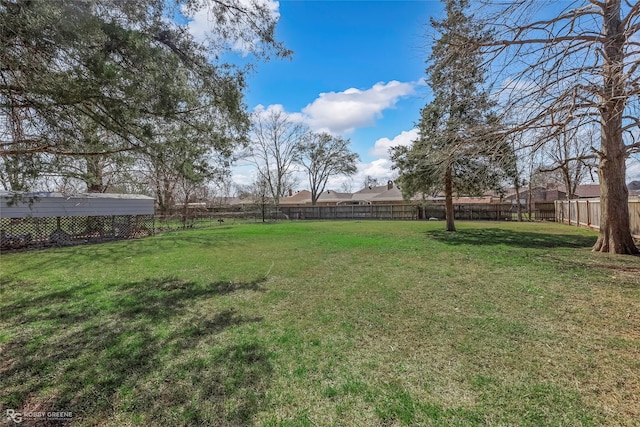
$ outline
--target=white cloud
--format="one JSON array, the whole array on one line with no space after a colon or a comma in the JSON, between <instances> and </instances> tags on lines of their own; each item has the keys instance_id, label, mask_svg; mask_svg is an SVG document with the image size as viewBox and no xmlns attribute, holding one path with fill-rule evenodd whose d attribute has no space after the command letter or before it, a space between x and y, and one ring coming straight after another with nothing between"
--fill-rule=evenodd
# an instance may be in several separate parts
<instances>
[{"instance_id":1,"label":"white cloud","mask_svg":"<svg viewBox=\"0 0 640 427\"><path fill-rule=\"evenodd\" d=\"M254 107L253 112L257 114L266 114L274 111L284 113L291 121L306 123L315 132L325 131L337 135L350 133L357 128L370 126L374 124L376 119L381 117L384 110L395 106L396 102L402 97L412 95L416 87L424 83L420 81L405 83L394 81L386 83L377 83L370 88L365 90L350 88L340 92L323 93L314 101L299 112L290 113L285 111L284 106L280 104L273 104L266 106L260 104ZM392 139L386 137L378 139L368 154L379 158L367 163L359 163L357 167L358 171L354 176L348 177L338 176L330 178L327 184L327 188L339 191L345 182L352 183L353 191L359 191L367 176L376 178L382 183L394 178L398 173L392 169L393 164L389 158L388 149L393 146L408 145L419 136L416 128L407 131L403 131ZM300 174L300 181L301 187L308 187L306 176ZM244 174L242 178L246 183L248 175Z\"/></svg>"},{"instance_id":2,"label":"white cloud","mask_svg":"<svg viewBox=\"0 0 640 427\"><path fill-rule=\"evenodd\" d=\"M307 119L303 114L299 113L292 113L286 112L282 104L272 104L266 107L265 108L263 104L259 104L253 108L253 114L257 114L265 118L269 116L272 112L277 113L281 113L290 121L296 123L303 123L308 124Z\"/></svg>"},{"instance_id":3,"label":"white cloud","mask_svg":"<svg viewBox=\"0 0 640 427\"><path fill-rule=\"evenodd\" d=\"M414 94L416 83L404 83L396 81L385 83L379 82L369 89L363 90L352 88L339 92L321 93L317 99L303 109L302 113L313 130L324 131L334 134L347 134L352 132L357 128L368 127L374 125L376 119L381 118L383 110L394 107L397 101L402 97Z\"/></svg>"},{"instance_id":4,"label":"white cloud","mask_svg":"<svg viewBox=\"0 0 640 427\"><path fill-rule=\"evenodd\" d=\"M361 190L367 177L376 178L381 185L385 185L388 179L394 180L397 173L391 169L392 163L389 159L378 159L367 163L358 163L357 168L358 172L352 176L333 176L328 180L326 188L336 191L343 191L345 186L350 189L350 192L355 192ZM301 182L303 187L308 187L305 176L305 180Z\"/></svg>"},{"instance_id":5,"label":"white cloud","mask_svg":"<svg viewBox=\"0 0 640 427\"><path fill-rule=\"evenodd\" d=\"M370 151L370 155L382 158L389 159L389 152L390 148L398 146L410 146L418 137L418 130L414 128L408 131L403 131L391 140L391 139L384 137L377 140L374 146Z\"/></svg>"},{"instance_id":6,"label":"white cloud","mask_svg":"<svg viewBox=\"0 0 640 427\"><path fill-rule=\"evenodd\" d=\"M395 173L392 170L392 162L388 159L377 159L369 163L361 163L359 166L359 171L358 175L360 175L363 177L370 176L379 180L387 179Z\"/></svg>"},{"instance_id":7,"label":"white cloud","mask_svg":"<svg viewBox=\"0 0 640 427\"><path fill-rule=\"evenodd\" d=\"M380 82L365 90L350 88L340 92L321 93L317 99L303 108L301 112L287 113L281 104L273 104L268 106L258 105L254 108L254 112L262 113L274 110L286 113L290 120L297 122L304 122L315 132L326 132L336 135L342 135L351 133L356 129L375 125L375 120L382 117L382 113L385 109L393 108L400 98L414 94L416 86L420 85L420 82L405 82L391 81L387 83Z\"/></svg>"},{"instance_id":8,"label":"white cloud","mask_svg":"<svg viewBox=\"0 0 640 427\"><path fill-rule=\"evenodd\" d=\"M181 8L181 12L188 20L187 28L197 42L202 43L208 42L211 38L215 39L219 37L219 33L216 32L216 16L206 1L201 3L201 8L195 11L189 10L184 6ZM246 10L252 11L256 9L256 3L260 6L266 6L272 19L277 21L280 17L279 8L279 2L271 0L233 0L230 3ZM241 38L225 40L233 50L246 55L250 52L252 42ZM255 30L247 25L246 30L239 30L244 34L252 34ZM257 36L253 39L253 43L257 42Z\"/></svg>"},{"instance_id":9,"label":"white cloud","mask_svg":"<svg viewBox=\"0 0 640 427\"><path fill-rule=\"evenodd\" d=\"M640 159L636 158L629 158L627 161L627 182L636 181L640 181Z\"/></svg>"}]
</instances>

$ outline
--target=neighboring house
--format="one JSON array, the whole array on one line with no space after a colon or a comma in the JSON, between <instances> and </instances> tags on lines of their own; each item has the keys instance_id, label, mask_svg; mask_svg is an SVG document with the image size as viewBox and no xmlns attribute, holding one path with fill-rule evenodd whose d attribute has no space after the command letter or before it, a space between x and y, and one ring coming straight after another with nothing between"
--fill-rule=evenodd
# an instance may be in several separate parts
<instances>
[{"instance_id":1,"label":"neighboring house","mask_svg":"<svg viewBox=\"0 0 640 427\"><path fill-rule=\"evenodd\" d=\"M453 197L453 204L496 204L501 202L500 197L494 196L483 196L481 197Z\"/></svg>"},{"instance_id":2,"label":"neighboring house","mask_svg":"<svg viewBox=\"0 0 640 427\"><path fill-rule=\"evenodd\" d=\"M207 209L212 210L228 208L233 207L238 207L241 203L242 199L236 197L232 197L220 196L218 197L214 197L210 199L207 203Z\"/></svg>"},{"instance_id":3,"label":"neighboring house","mask_svg":"<svg viewBox=\"0 0 640 427\"><path fill-rule=\"evenodd\" d=\"M327 190L322 192L316 201L316 205L321 206L326 206L346 204L352 204L352 193L342 193L336 192L332 190ZM309 204L311 201L309 199Z\"/></svg>"},{"instance_id":4,"label":"neighboring house","mask_svg":"<svg viewBox=\"0 0 640 427\"><path fill-rule=\"evenodd\" d=\"M311 192L307 190L302 190L295 193L290 191L288 196L282 197L279 202L281 206L297 206L302 205L311 204Z\"/></svg>"},{"instance_id":5,"label":"neighboring house","mask_svg":"<svg viewBox=\"0 0 640 427\"><path fill-rule=\"evenodd\" d=\"M549 202L557 200L567 200L567 192L564 186L561 185L556 188L547 188L541 187L535 188L532 192L532 198L534 202ZM596 198L600 198L600 188L599 184L583 184L576 187L576 195L578 199ZM640 182L630 182L628 186L630 196L640 195ZM507 195L505 196L505 200L515 200L515 190L511 188L507 190ZM519 196L526 202L529 193L527 189L522 189Z\"/></svg>"},{"instance_id":6,"label":"neighboring house","mask_svg":"<svg viewBox=\"0 0 640 427\"><path fill-rule=\"evenodd\" d=\"M393 204L404 203L404 201L401 190L397 186L393 186L393 184L389 184L389 186L381 192L368 199L371 204ZM391 188L388 187L391 186Z\"/></svg>"},{"instance_id":7,"label":"neighboring house","mask_svg":"<svg viewBox=\"0 0 640 427\"><path fill-rule=\"evenodd\" d=\"M408 201L404 200L400 188L392 181L388 181L387 185L366 187L354 193L346 193L326 190L319 196L316 206L357 205L381 205L416 204L424 200L436 203L444 203L444 197L442 193L435 197L427 197L423 199L422 195L417 195ZM484 195L476 197L454 197L452 202L456 205L473 204L492 204L507 203L516 204L516 198L515 189L511 188L505 190L506 195L502 196L494 191L487 191ZM239 209L244 206L260 204L260 200L249 197L243 199L227 197L220 197L210 200L207 204L208 211L232 208ZM555 188L538 187L533 189L531 198L533 203L546 203L558 200L566 200L567 194L562 186ZM282 207L292 207L311 206L311 193L308 189L294 192L290 190L287 195L280 198L279 202ZM577 194L579 198L597 198L600 194L599 185L595 184L578 185ZM640 182L629 184L629 196L640 196ZM529 191L526 187L520 190L520 201L525 206L529 200ZM265 202L269 205L271 199L267 198Z\"/></svg>"},{"instance_id":8,"label":"neighboring house","mask_svg":"<svg viewBox=\"0 0 640 427\"><path fill-rule=\"evenodd\" d=\"M590 198L600 198L600 188L599 184L588 184L586 185L581 185L577 186L576 191L576 196L581 199Z\"/></svg>"},{"instance_id":9,"label":"neighboring house","mask_svg":"<svg viewBox=\"0 0 640 427\"><path fill-rule=\"evenodd\" d=\"M316 205L321 206L344 205L394 204L400 204L405 202L402 196L400 189L390 180L387 185L379 186L371 186L360 190L355 193L343 193L330 190L325 190L318 198ZM307 190L302 190L280 199L280 204L284 206L302 206L311 205L311 193Z\"/></svg>"},{"instance_id":10,"label":"neighboring house","mask_svg":"<svg viewBox=\"0 0 640 427\"><path fill-rule=\"evenodd\" d=\"M388 181L387 185L366 187L354 193L341 193L331 190L327 190L322 193L318 199L316 205L321 206L344 205L382 205L415 204L423 199L421 195L417 195L408 201L404 199L400 188L392 181ZM304 206L311 205L311 193L307 190L302 190L280 199L280 204L284 206ZM494 194L487 194L480 197L454 197L454 204L469 204L500 203L501 198ZM444 203L444 196L429 197L426 199L438 203Z\"/></svg>"}]
</instances>

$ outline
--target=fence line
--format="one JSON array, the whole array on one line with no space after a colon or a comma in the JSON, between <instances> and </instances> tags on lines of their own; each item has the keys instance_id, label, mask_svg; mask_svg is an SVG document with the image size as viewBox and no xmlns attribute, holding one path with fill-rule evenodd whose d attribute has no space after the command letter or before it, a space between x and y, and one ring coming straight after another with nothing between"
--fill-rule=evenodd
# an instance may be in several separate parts
<instances>
[{"instance_id":1,"label":"fence line","mask_svg":"<svg viewBox=\"0 0 640 427\"><path fill-rule=\"evenodd\" d=\"M416 205L345 205L323 206L305 206L297 207L281 206L280 211L290 219L294 220L301 219L328 220L367 219L394 220L413 220L418 219L419 212Z\"/></svg>"},{"instance_id":2,"label":"fence line","mask_svg":"<svg viewBox=\"0 0 640 427\"><path fill-rule=\"evenodd\" d=\"M280 211L288 218L293 220L298 219L332 220L361 219L396 220L416 220L436 218L442 221L445 217L445 208L443 203L429 203L422 206L406 204L372 205L345 205L323 206L303 206L297 207L281 206ZM515 205L506 203L500 204L454 204L454 216L456 220L513 220L516 212ZM555 221L555 206L552 202L545 204L537 204L533 211L534 217L539 220Z\"/></svg>"},{"instance_id":3,"label":"fence line","mask_svg":"<svg viewBox=\"0 0 640 427\"><path fill-rule=\"evenodd\" d=\"M590 228L599 230L601 221L600 216L600 199L590 199L587 200L556 201L556 221L562 223ZM632 235L637 238L640 238L640 200L630 200L628 203L629 208L630 228Z\"/></svg>"},{"instance_id":4,"label":"fence line","mask_svg":"<svg viewBox=\"0 0 640 427\"><path fill-rule=\"evenodd\" d=\"M280 206L278 211L273 210L273 206L267 206L264 213L259 205L242 211L225 211L201 213L191 213L186 216L182 215L156 216L156 230L161 231L184 228L196 228L205 227L217 224L221 220L267 221L280 220L422 220L434 219L445 220L445 208L443 203L427 203L423 205L405 204L357 205ZM456 220L483 220L504 221L516 220L516 206L508 203L498 204L478 203L480 204L454 204L454 214ZM539 220L555 221L555 204L551 203L536 203L532 212L532 219ZM523 207L524 217L529 209Z\"/></svg>"}]
</instances>

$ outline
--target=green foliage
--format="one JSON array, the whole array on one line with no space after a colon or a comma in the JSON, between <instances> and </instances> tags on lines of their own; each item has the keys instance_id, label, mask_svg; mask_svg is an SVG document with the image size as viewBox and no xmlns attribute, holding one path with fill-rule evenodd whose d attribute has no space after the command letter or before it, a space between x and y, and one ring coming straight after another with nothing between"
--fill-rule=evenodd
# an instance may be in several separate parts
<instances>
[{"instance_id":1,"label":"green foliage","mask_svg":"<svg viewBox=\"0 0 640 427\"><path fill-rule=\"evenodd\" d=\"M492 111L495 105L483 87L485 70L482 63L482 56L479 49L480 43L489 36L480 25L464 13L468 2L463 0L448 0L446 4L446 17L440 21L432 20L431 25L441 34L434 43L427 70L428 82L435 98L422 109L419 125L419 137L411 147L395 147L392 156L396 167L400 172L399 180L405 196L409 197L417 193L422 193L427 196L446 190L445 177L449 174L452 180L452 190L462 195L477 195L490 188L498 187L503 174L499 162L504 155L504 143L493 135L499 123Z\"/></svg>"},{"instance_id":2,"label":"green foliage","mask_svg":"<svg viewBox=\"0 0 640 427\"><path fill-rule=\"evenodd\" d=\"M245 4L240 1L192 0L176 3L155 0L90 2L82 0L0 2L0 58L2 79L0 85L0 115L6 117L11 129L0 142L1 165L9 174L17 156L23 165L35 154L45 163L66 166L61 172L63 176L88 174L82 156L101 154L106 155L127 151L136 153L137 157L153 154L158 140L172 144L194 144L194 136L200 140L196 151L201 152L204 145L222 152L228 151L246 135L248 120L242 100L245 71L217 59L235 43L243 42L243 48L263 58L290 54L273 37L275 21L266 6ZM216 19L212 25L208 44L197 43L187 30L171 20L179 8L186 13L206 6ZM166 137L167 129L190 129L183 139ZM42 172L42 168L34 164L28 170Z\"/></svg>"}]
</instances>

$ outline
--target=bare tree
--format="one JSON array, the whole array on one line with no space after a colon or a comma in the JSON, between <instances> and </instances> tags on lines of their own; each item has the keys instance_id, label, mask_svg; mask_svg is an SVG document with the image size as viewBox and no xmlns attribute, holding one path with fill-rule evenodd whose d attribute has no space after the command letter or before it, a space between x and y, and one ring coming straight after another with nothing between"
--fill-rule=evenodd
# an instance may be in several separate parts
<instances>
[{"instance_id":1,"label":"bare tree","mask_svg":"<svg viewBox=\"0 0 640 427\"><path fill-rule=\"evenodd\" d=\"M557 173L566 190L567 198L572 199L576 198L577 187L587 178L592 168L596 166L594 161L596 157L593 153L592 148L595 144L597 130L592 126L587 126L583 127L578 127L554 134L544 146L543 152L544 159L548 161L546 165L539 168L539 171L545 173Z\"/></svg>"},{"instance_id":2,"label":"bare tree","mask_svg":"<svg viewBox=\"0 0 640 427\"><path fill-rule=\"evenodd\" d=\"M364 180L363 184L365 189L370 188L381 185L380 184L380 182L378 178L367 175Z\"/></svg>"},{"instance_id":3,"label":"bare tree","mask_svg":"<svg viewBox=\"0 0 640 427\"><path fill-rule=\"evenodd\" d=\"M277 212L279 205L279 200L292 185L295 181L292 175L295 170L295 163L301 143L308 133L308 129L305 125L290 120L286 113L280 110L255 111L252 118L252 140L249 157L256 164L259 176L257 180L265 184Z\"/></svg>"},{"instance_id":4,"label":"bare tree","mask_svg":"<svg viewBox=\"0 0 640 427\"><path fill-rule=\"evenodd\" d=\"M318 134L309 134L307 138L303 139L299 148L297 160L304 168L307 172L311 193L312 206L316 204L317 200L324 190L328 181L329 177L339 175L351 175L355 174L357 170L356 163L358 159L358 154L350 151L349 146L349 140L333 136L327 133L322 133Z\"/></svg>"},{"instance_id":5,"label":"bare tree","mask_svg":"<svg viewBox=\"0 0 640 427\"><path fill-rule=\"evenodd\" d=\"M352 193L353 189L353 185L354 183L352 178L351 178L344 180L340 185L340 191L344 193Z\"/></svg>"},{"instance_id":6,"label":"bare tree","mask_svg":"<svg viewBox=\"0 0 640 427\"><path fill-rule=\"evenodd\" d=\"M486 0L484 6L498 8L484 14L495 28L495 36L486 46L494 56L494 74L500 81L504 90L500 98L506 105L507 110L519 109L527 114L525 119L511 125L510 132L528 129L552 129L561 132L571 128L571 123L578 119L578 123L598 123L600 127L600 143L592 148L598 159L598 171L601 194L601 225L594 251L628 254L639 253L630 232L625 162L629 155L638 151L640 144L636 139L639 126L638 103L640 92L640 43L637 38L640 31L640 3L620 0L575 0L568 2L519 0L508 2ZM558 122L553 118L558 115L563 118Z\"/></svg>"}]
</instances>

